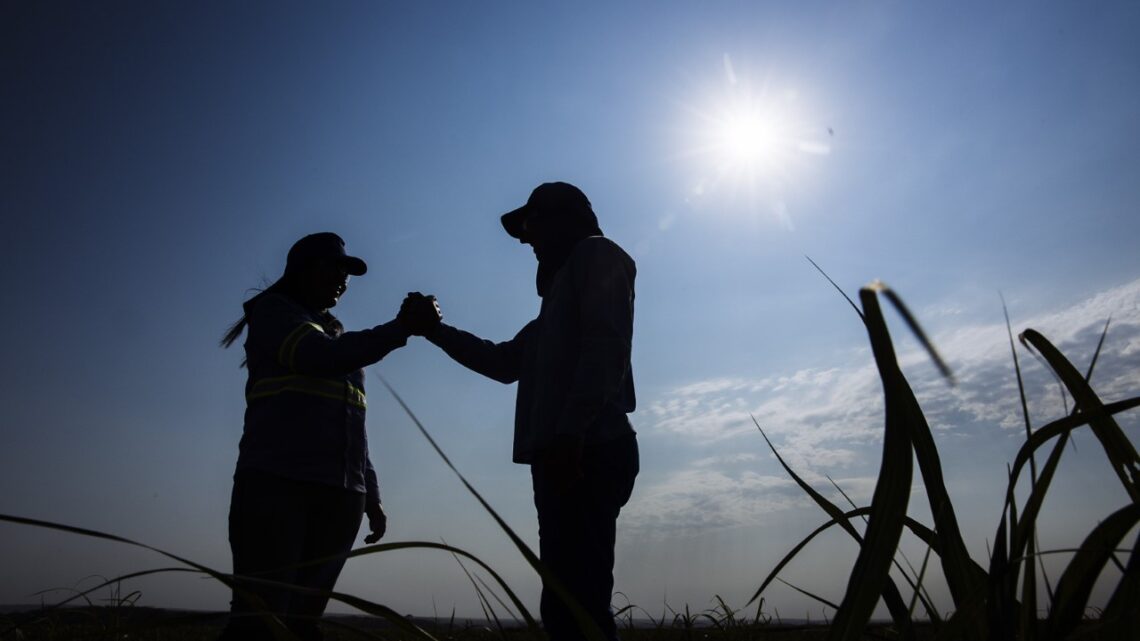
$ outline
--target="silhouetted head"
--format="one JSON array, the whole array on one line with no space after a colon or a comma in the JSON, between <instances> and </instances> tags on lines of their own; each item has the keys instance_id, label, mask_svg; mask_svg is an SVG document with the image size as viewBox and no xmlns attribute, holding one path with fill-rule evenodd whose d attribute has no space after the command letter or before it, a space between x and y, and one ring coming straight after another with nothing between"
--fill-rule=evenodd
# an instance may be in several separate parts
<instances>
[{"instance_id":1,"label":"silhouetted head","mask_svg":"<svg viewBox=\"0 0 1140 641\"><path fill-rule=\"evenodd\" d=\"M562 244L570 240L574 242L588 236L601 234L596 216L588 199L579 188L564 182L548 182L540 185L533 190L526 204L501 216L501 222L507 233L521 242L533 246L537 255L555 244Z\"/></svg>"},{"instance_id":2,"label":"silhouetted head","mask_svg":"<svg viewBox=\"0 0 1140 641\"><path fill-rule=\"evenodd\" d=\"M296 242L289 251L283 280L287 282L292 294L303 304L313 309L322 310L334 307L347 288L348 275L364 275L368 267L363 260L346 254L344 241L335 233L323 232L306 236Z\"/></svg>"},{"instance_id":3,"label":"silhouetted head","mask_svg":"<svg viewBox=\"0 0 1140 641\"><path fill-rule=\"evenodd\" d=\"M288 254L283 276L243 304L243 315L229 327L220 342L221 346L228 348L240 337L248 324L248 314L260 298L268 294L283 294L321 315L327 333L334 336L340 335L343 328L337 319L326 310L335 306L347 288L348 275L364 275L368 267L363 260L346 254L343 239L331 231L307 235L294 243Z\"/></svg>"},{"instance_id":4,"label":"silhouetted head","mask_svg":"<svg viewBox=\"0 0 1140 641\"><path fill-rule=\"evenodd\" d=\"M545 296L551 286L555 276L578 242L589 236L602 236L597 219L590 202L582 191L573 185L563 182L549 182L540 185L533 190L526 204L501 216L501 222L507 233L521 242L532 246L539 264L536 276L536 287L540 296Z\"/></svg>"}]
</instances>

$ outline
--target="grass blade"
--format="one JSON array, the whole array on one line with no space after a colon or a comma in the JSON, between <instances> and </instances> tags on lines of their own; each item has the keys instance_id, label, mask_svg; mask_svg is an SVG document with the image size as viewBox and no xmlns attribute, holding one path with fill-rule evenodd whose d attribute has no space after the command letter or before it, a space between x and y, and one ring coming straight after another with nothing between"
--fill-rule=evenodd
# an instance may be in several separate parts
<instances>
[{"instance_id":1,"label":"grass blade","mask_svg":"<svg viewBox=\"0 0 1140 641\"><path fill-rule=\"evenodd\" d=\"M1016 477L1035 451L1059 435L1067 434L1073 430L1089 424L1089 415L1082 413L1078 413L1055 420L1036 430L1026 443L1022 445L1015 458L1012 468L1012 475ZM1140 407L1140 396L1104 405L1105 414L1111 416L1129 410Z\"/></svg>"},{"instance_id":2,"label":"grass blade","mask_svg":"<svg viewBox=\"0 0 1140 641\"><path fill-rule=\"evenodd\" d=\"M93 587L76 593L64 600L43 608L45 612L60 608L78 599L84 599L89 605L93 605L86 597L101 589L130 579L162 573L173 573L177 572L201 574L199 570L183 567L163 567L129 573L104 580ZM39 595L54 591L52 590L43 590L34 594Z\"/></svg>"},{"instance_id":3,"label":"grass blade","mask_svg":"<svg viewBox=\"0 0 1140 641\"><path fill-rule=\"evenodd\" d=\"M809 485L790 468L768 438L753 415L752 420L780 464L799 486L836 522L862 546L863 538L845 516L841 509ZM914 634L909 615L896 584L888 577L882 591L883 599L889 610L904 639L912 639ZM745 605L746 607L757 599L770 580L769 578ZM775 577L774 573L769 577Z\"/></svg>"},{"instance_id":4,"label":"grass blade","mask_svg":"<svg viewBox=\"0 0 1140 641\"><path fill-rule=\"evenodd\" d=\"M1008 552L1007 522L1003 515L995 540L990 562L987 607L987 617L990 637L994 639L1014 639L1014 624L1017 605L1013 598L1015 590L1015 578L1009 573Z\"/></svg>"},{"instance_id":5,"label":"grass blade","mask_svg":"<svg viewBox=\"0 0 1140 641\"><path fill-rule=\"evenodd\" d=\"M1140 628L1140 607L1136 607L1140 600L1140 537L1137 537L1122 577L1109 600L1101 616L1101 620L1105 627L1106 638L1115 639L1126 639Z\"/></svg>"},{"instance_id":6,"label":"grass blade","mask_svg":"<svg viewBox=\"0 0 1140 641\"><path fill-rule=\"evenodd\" d=\"M1030 328L1021 334L1022 342L1041 354L1061 379L1074 397L1077 411L1088 416L1090 426L1103 447L1111 465L1133 502L1140 502L1140 456L1114 419L1106 411L1103 403L1067 358L1041 334Z\"/></svg>"},{"instance_id":7,"label":"grass blade","mask_svg":"<svg viewBox=\"0 0 1140 641\"><path fill-rule=\"evenodd\" d=\"M1037 637L1037 630L1038 608L1037 604L1036 555L1036 540L1034 536L1030 536L1028 540L1027 549L1028 558L1024 564L1024 572L1022 580L1020 619L1018 627L1020 632L1018 636L1023 641L1034 641Z\"/></svg>"},{"instance_id":8,"label":"grass blade","mask_svg":"<svg viewBox=\"0 0 1140 641\"><path fill-rule=\"evenodd\" d=\"M902 316L908 327L920 342L938 368L941 375L953 385L955 381L953 373L941 357L934 346L902 300L893 290L881 283L871 285L873 290L884 295L895 307L897 312ZM865 298L863 306L866 310Z\"/></svg>"},{"instance_id":9,"label":"grass blade","mask_svg":"<svg viewBox=\"0 0 1140 641\"><path fill-rule=\"evenodd\" d=\"M295 593L329 598L351 606L367 614L383 618L392 623L393 627L403 632L411 638L423 641L437 641L433 636L402 615L388 607L353 595L332 591L328 591L275 581L250 577L243 577L242 581L269 587L288 590Z\"/></svg>"},{"instance_id":10,"label":"grass blade","mask_svg":"<svg viewBox=\"0 0 1140 641\"><path fill-rule=\"evenodd\" d=\"M929 595L924 595L921 590L920 581L912 580L911 575L918 577L918 573L901 549L897 551L909 569L910 575L902 566L897 559L893 559L893 564L898 570L911 589L914 597L907 607L908 616L913 617L915 604L914 598L920 598L932 621L937 621L939 618L929 600ZM844 498L853 509L858 507L851 498L833 478L826 476L828 480ZM866 517L862 519L866 524Z\"/></svg>"},{"instance_id":11,"label":"grass blade","mask_svg":"<svg viewBox=\"0 0 1140 641\"><path fill-rule=\"evenodd\" d=\"M931 512L935 521L935 529L942 541L941 565L956 606L971 595L983 590L986 582L986 573L969 557L945 483L940 458L929 426L913 393L896 364L890 371L895 378L896 398L901 410L906 412L905 424L909 429L915 456L926 490ZM866 299L875 302L871 292L882 292L899 310L944 374L947 368L897 295L879 281L869 286ZM984 634L980 629L978 635Z\"/></svg>"},{"instance_id":12,"label":"grass blade","mask_svg":"<svg viewBox=\"0 0 1140 641\"><path fill-rule=\"evenodd\" d=\"M83 599L89 606L93 605L88 596L103 588L120 583L130 579L164 573L175 573L179 572L186 573L203 574L198 570L186 567L163 567L129 573L104 580L95 586L85 590L76 592L71 596L63 600L42 608L39 612L43 615L59 609L76 600ZM19 626L14 623L10 626L0 631L0 638L4 638ZM54 590L43 590L33 595L42 595ZM217 616L211 613L211 617Z\"/></svg>"},{"instance_id":13,"label":"grass blade","mask_svg":"<svg viewBox=\"0 0 1140 641\"><path fill-rule=\"evenodd\" d=\"M491 605L482 586L468 570L459 557L455 558L461 569L473 587L475 591L486 621L493 621L501 637L505 637L503 626L497 614Z\"/></svg>"},{"instance_id":14,"label":"grass blade","mask_svg":"<svg viewBox=\"0 0 1140 641\"><path fill-rule=\"evenodd\" d=\"M934 608L928 592L925 589L923 584L933 548L933 544L928 544L917 577L917 585L908 610L913 613L918 600L921 599L927 611L930 618L931 622L936 624L940 622L941 618L938 612Z\"/></svg>"},{"instance_id":15,"label":"grass blade","mask_svg":"<svg viewBox=\"0 0 1140 641\"><path fill-rule=\"evenodd\" d=\"M454 465L411 409L391 385L374 369L373 372L412 421L439 456L467 489L507 535L525 559L540 576L545 584L560 597L571 611L585 636L592 641L606 641L602 632L560 580L552 574L526 544L490 505Z\"/></svg>"},{"instance_id":16,"label":"grass blade","mask_svg":"<svg viewBox=\"0 0 1140 641\"><path fill-rule=\"evenodd\" d=\"M226 574L161 549L115 535L90 529L12 515L0 514L1 521L66 532L88 537L116 542L148 550L185 565L208 575L234 590L258 611L278 641L298 641L297 637L284 626L278 617L274 616L262 599L236 584L233 575Z\"/></svg>"},{"instance_id":17,"label":"grass blade","mask_svg":"<svg viewBox=\"0 0 1140 641\"><path fill-rule=\"evenodd\" d=\"M1058 582L1056 601L1047 621L1047 628L1052 639L1064 639L1080 623L1093 586L1117 545L1140 520L1140 504L1132 503L1110 515L1093 530L1082 544Z\"/></svg>"},{"instance_id":18,"label":"grass blade","mask_svg":"<svg viewBox=\"0 0 1140 641\"><path fill-rule=\"evenodd\" d=\"M1106 321L1089 366L1085 376L1086 383L1091 383L1091 377L1098 359L1103 347L1111 321L1111 316Z\"/></svg>"},{"instance_id":19,"label":"grass blade","mask_svg":"<svg viewBox=\"0 0 1140 641\"><path fill-rule=\"evenodd\" d=\"M1049 606L1051 608L1054 601L1055 592L1052 585L1046 568L1044 562L1044 558L1039 552L1037 556L1038 565L1044 585ZM1034 541L1034 547L1040 550L1040 541L1035 532Z\"/></svg>"},{"instance_id":20,"label":"grass blade","mask_svg":"<svg viewBox=\"0 0 1140 641\"><path fill-rule=\"evenodd\" d=\"M409 549L434 549L448 552L456 556L465 558L475 563L482 569L498 584L531 631L538 631L538 625L517 595L500 575L486 563L474 555L462 549L447 544L427 541L409 541L370 545L353 550L348 554L348 558L378 553L392 550Z\"/></svg>"},{"instance_id":21,"label":"grass blade","mask_svg":"<svg viewBox=\"0 0 1140 641\"><path fill-rule=\"evenodd\" d=\"M798 592L822 604L835 610L839 609L838 605L824 598L799 587L787 581L778 578L777 580L781 583Z\"/></svg>"},{"instance_id":22,"label":"grass blade","mask_svg":"<svg viewBox=\"0 0 1140 641\"><path fill-rule=\"evenodd\" d=\"M860 638L889 579L889 571L902 533L912 482L912 444L907 423L911 420L912 406L917 404L898 366L891 340L878 303L877 294L882 288L874 286L860 289L860 297L874 356L883 384L885 399L885 421L882 459L863 541L841 605L836 614L828 636L833 641L854 641Z\"/></svg>"},{"instance_id":23,"label":"grass blade","mask_svg":"<svg viewBox=\"0 0 1140 641\"><path fill-rule=\"evenodd\" d=\"M987 637L978 635L978 622L986 618L986 591L980 591L966 597L962 602L956 604L957 608L935 634L933 641L979 641ZM985 627L981 626L984 633L988 631Z\"/></svg>"},{"instance_id":24,"label":"grass blade","mask_svg":"<svg viewBox=\"0 0 1140 641\"><path fill-rule=\"evenodd\" d=\"M757 595L763 592L776 578L780 571L816 537L832 527L838 525L842 525L858 517L863 517L870 513L870 507L861 507L842 514L840 519L832 518L822 524L815 529L788 552L777 564L762 583ZM928 545L928 552L939 553L939 540L936 534L930 529L908 516L904 520L904 525L917 537ZM941 617L932 617L932 621L938 621ZM926 560L921 574L925 574L925 568Z\"/></svg>"},{"instance_id":25,"label":"grass blade","mask_svg":"<svg viewBox=\"0 0 1140 641\"><path fill-rule=\"evenodd\" d=\"M1001 297L1002 307L1007 329L1008 338L1018 386L1019 396L1025 427L1027 440L1032 436L1030 417L1022 372L1020 366L1010 319L1004 297ZM1031 484L1035 484L1037 478L1036 459L1030 458L1031 472Z\"/></svg>"},{"instance_id":26,"label":"grass blade","mask_svg":"<svg viewBox=\"0 0 1140 641\"><path fill-rule=\"evenodd\" d=\"M1026 502L1022 518L1013 535L1013 541L1011 555L1017 557L1023 554L1034 533L1036 520L1066 445L1069 436L1066 432L1059 439L1041 471L1041 475ZM1011 500L1013 489L1013 480L1006 500Z\"/></svg>"},{"instance_id":27,"label":"grass blade","mask_svg":"<svg viewBox=\"0 0 1140 641\"><path fill-rule=\"evenodd\" d=\"M82 528L10 515L0 514L0 520L20 524L46 528L128 544L150 550L187 565L190 568L161 568L123 576L108 580L90 590L74 595L63 603L74 600L117 581L153 573L175 571L199 572L210 576L229 586L233 585L234 577L146 544L139 543L115 535ZM355 596L336 592L328 592L250 576L241 578L243 582L288 590L294 592L326 596L333 600L339 601L367 613L387 619L410 636L428 641L435 641L433 637L390 608ZM394 550L409 549L436 549L471 560L488 573L504 591L524 619L536 631L537 624L526 610L518 596L513 592L499 574L479 558L462 549L442 543L423 541L411 541L371 545L353 550L343 557L350 558ZM289 568L318 564L342 556L341 554L297 564ZM257 596L239 588L239 593L256 600ZM281 631L290 635L282 638L295 639L282 624ZM268 614L268 609L261 603L261 611Z\"/></svg>"},{"instance_id":28,"label":"grass blade","mask_svg":"<svg viewBox=\"0 0 1140 641\"><path fill-rule=\"evenodd\" d=\"M824 276L828 281L845 299L859 316L861 320L865 320L863 313L855 303L821 267L813 260L808 256L804 256L820 274Z\"/></svg>"}]
</instances>

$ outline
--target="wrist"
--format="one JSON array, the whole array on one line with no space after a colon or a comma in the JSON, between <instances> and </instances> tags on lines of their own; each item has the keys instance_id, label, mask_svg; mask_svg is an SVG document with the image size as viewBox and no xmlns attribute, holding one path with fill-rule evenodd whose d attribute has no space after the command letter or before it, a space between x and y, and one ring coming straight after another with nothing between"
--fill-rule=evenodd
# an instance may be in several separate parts
<instances>
[{"instance_id":1,"label":"wrist","mask_svg":"<svg viewBox=\"0 0 1140 641\"><path fill-rule=\"evenodd\" d=\"M400 333L406 338L411 337L413 333L408 322L402 317L397 315L389 324L397 328Z\"/></svg>"},{"instance_id":2,"label":"wrist","mask_svg":"<svg viewBox=\"0 0 1140 641\"><path fill-rule=\"evenodd\" d=\"M418 335L434 343L437 337L438 338L442 324L441 322L436 322L428 327L424 328L423 332Z\"/></svg>"}]
</instances>

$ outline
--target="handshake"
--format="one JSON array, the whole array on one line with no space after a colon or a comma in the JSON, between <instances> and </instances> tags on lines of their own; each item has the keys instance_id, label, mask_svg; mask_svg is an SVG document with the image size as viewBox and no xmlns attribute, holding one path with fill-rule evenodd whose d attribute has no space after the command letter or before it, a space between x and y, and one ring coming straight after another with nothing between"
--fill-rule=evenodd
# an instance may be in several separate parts
<instances>
[{"instance_id":1,"label":"handshake","mask_svg":"<svg viewBox=\"0 0 1140 641\"><path fill-rule=\"evenodd\" d=\"M396 319L410 334L424 336L434 331L440 324L443 317L440 307L434 296L411 291L402 303Z\"/></svg>"}]
</instances>

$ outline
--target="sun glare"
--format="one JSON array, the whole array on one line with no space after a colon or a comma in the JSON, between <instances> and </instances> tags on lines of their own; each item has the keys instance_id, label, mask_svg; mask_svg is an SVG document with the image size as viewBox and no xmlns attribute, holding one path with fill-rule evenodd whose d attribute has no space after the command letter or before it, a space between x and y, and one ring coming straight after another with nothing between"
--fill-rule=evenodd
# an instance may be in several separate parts
<instances>
[{"instance_id":1,"label":"sun glare","mask_svg":"<svg viewBox=\"0 0 1140 641\"><path fill-rule=\"evenodd\" d=\"M723 178L742 179L750 183L763 182L785 182L792 179L792 168L802 160L802 154L828 153L830 148L801 123L797 117L795 96L790 94L781 96L739 96L716 109L708 111L703 118L706 124L702 133L702 154L707 155Z\"/></svg>"},{"instance_id":2,"label":"sun glare","mask_svg":"<svg viewBox=\"0 0 1140 641\"><path fill-rule=\"evenodd\" d=\"M777 119L759 112L741 111L729 115L716 125L714 135L714 146L718 147L723 159L733 164L759 168L772 165L778 161L782 146L782 140L786 135Z\"/></svg>"},{"instance_id":3,"label":"sun glare","mask_svg":"<svg viewBox=\"0 0 1140 641\"><path fill-rule=\"evenodd\" d=\"M749 78L737 75L729 56L724 56L724 84L708 94L702 103L689 105L691 113L698 119L689 131L688 147L681 154L703 161L691 193L694 198L709 199L719 195L733 199L743 195L749 202L751 211L765 210L784 211L788 194L798 191L820 158L831 153L832 130L820 123L812 123L798 92L790 87L780 87L770 79L755 85Z\"/></svg>"}]
</instances>

